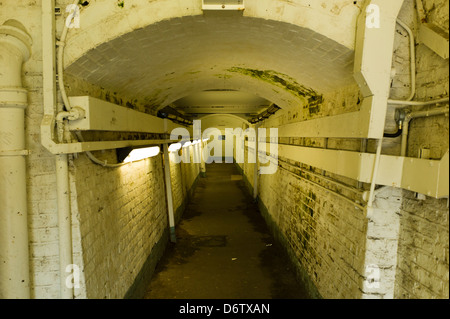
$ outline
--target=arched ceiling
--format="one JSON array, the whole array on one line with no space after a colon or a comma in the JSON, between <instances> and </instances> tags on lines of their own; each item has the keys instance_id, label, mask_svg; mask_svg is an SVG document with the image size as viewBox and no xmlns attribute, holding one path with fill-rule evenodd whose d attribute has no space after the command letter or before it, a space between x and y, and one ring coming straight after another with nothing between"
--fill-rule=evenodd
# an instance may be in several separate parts
<instances>
[{"instance_id":1,"label":"arched ceiling","mask_svg":"<svg viewBox=\"0 0 450 319\"><path fill-rule=\"evenodd\" d=\"M233 114L208 114L210 115L205 115L199 118L202 121L200 122L202 131L206 129L211 127L219 129L223 132L227 128L240 128L244 129L252 124L237 115Z\"/></svg>"},{"instance_id":2,"label":"arched ceiling","mask_svg":"<svg viewBox=\"0 0 450 319\"><path fill-rule=\"evenodd\" d=\"M66 72L103 87L138 99L154 109L159 109L191 94L209 90L236 90L255 94L284 108L300 105L308 100L320 98L321 94L353 83L353 51L311 30L282 22L240 16L219 14L215 15L189 16L162 21L120 36L91 50L66 68Z\"/></svg>"}]
</instances>

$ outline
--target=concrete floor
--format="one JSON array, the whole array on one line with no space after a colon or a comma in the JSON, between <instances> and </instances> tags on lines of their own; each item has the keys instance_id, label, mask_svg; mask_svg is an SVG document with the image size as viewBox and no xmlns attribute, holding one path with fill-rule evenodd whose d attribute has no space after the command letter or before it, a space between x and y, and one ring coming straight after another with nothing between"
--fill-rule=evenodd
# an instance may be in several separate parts
<instances>
[{"instance_id":1,"label":"concrete floor","mask_svg":"<svg viewBox=\"0 0 450 319\"><path fill-rule=\"evenodd\" d=\"M250 195L245 188L243 180L234 164L214 164L207 165L207 177L200 179L193 198L187 208L177 228L177 243L170 245L157 267L146 294L146 299L243 299L256 298L267 299L272 298L283 299L308 298L307 294L295 278L294 272L284 251L274 240Z\"/></svg>"}]
</instances>

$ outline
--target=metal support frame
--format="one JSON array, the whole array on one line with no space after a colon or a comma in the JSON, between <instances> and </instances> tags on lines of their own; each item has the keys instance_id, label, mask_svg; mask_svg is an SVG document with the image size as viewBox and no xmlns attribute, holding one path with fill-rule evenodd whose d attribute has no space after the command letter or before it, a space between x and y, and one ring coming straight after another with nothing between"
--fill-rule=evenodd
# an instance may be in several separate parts
<instances>
[{"instance_id":1,"label":"metal support frame","mask_svg":"<svg viewBox=\"0 0 450 319\"><path fill-rule=\"evenodd\" d=\"M434 160L386 155L380 155L379 167L375 179L375 184L402 188L424 194L436 198L449 197L449 152L448 150L441 160ZM347 177L360 182L371 183L373 174L373 168L375 164L376 154L324 149L289 145L279 145L278 156L325 170L331 173Z\"/></svg>"}]
</instances>

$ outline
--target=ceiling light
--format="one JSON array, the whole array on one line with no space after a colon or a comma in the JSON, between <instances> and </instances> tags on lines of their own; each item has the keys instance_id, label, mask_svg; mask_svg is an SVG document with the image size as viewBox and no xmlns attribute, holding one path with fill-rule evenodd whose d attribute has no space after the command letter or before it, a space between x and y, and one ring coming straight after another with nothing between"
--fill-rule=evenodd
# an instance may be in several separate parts
<instances>
[{"instance_id":1,"label":"ceiling light","mask_svg":"<svg viewBox=\"0 0 450 319\"><path fill-rule=\"evenodd\" d=\"M125 157L124 163L132 162L141 160L147 158L153 157L159 154L161 149L157 146L153 146L155 147L141 148L132 150L126 158Z\"/></svg>"},{"instance_id":2,"label":"ceiling light","mask_svg":"<svg viewBox=\"0 0 450 319\"><path fill-rule=\"evenodd\" d=\"M178 151L181 147L182 146L181 143L173 143L175 144L171 144L168 149L169 152L174 152Z\"/></svg>"}]
</instances>

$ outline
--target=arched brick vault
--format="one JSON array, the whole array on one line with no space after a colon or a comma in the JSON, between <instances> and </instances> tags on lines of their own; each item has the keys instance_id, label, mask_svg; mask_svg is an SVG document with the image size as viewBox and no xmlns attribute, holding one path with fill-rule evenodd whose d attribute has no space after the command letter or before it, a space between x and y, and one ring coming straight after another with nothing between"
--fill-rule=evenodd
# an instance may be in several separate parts
<instances>
[{"instance_id":1,"label":"arched brick vault","mask_svg":"<svg viewBox=\"0 0 450 319\"><path fill-rule=\"evenodd\" d=\"M258 6L254 1L247 1L244 15L219 12L204 15L198 6L201 1L187 1L181 10L179 1L175 1L177 8L171 11L167 7L171 1L155 1L150 4L160 3L161 7L166 6L163 14L152 10L153 18L146 18L138 8L141 1L136 1L135 9L121 12L118 8L110 8L111 13L98 17L93 14L94 4L101 5L105 1L97 1L89 8L83 9L81 16L81 29L70 29L66 50L66 72L123 95L133 97L154 110L165 106L189 94L212 89L231 89L254 93L284 108L298 106L307 102L320 101L322 94L355 83L353 77L353 50L348 35L336 30L337 16L326 11L323 7L351 11L338 17L342 23L340 28L354 34L354 24L359 8L349 1L328 1L319 6L316 1L268 1L261 1ZM294 13L299 14L293 23L282 21L291 19ZM167 17L170 13L185 15L181 17ZM270 13L262 9L272 6ZM89 25L84 27L82 21L89 21ZM278 15L268 19L278 11ZM134 28L128 32L122 31Z\"/></svg>"}]
</instances>

